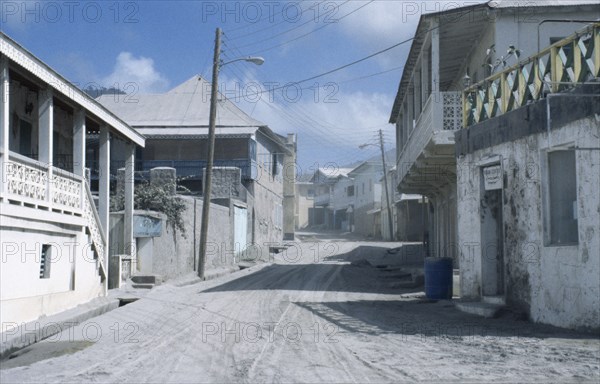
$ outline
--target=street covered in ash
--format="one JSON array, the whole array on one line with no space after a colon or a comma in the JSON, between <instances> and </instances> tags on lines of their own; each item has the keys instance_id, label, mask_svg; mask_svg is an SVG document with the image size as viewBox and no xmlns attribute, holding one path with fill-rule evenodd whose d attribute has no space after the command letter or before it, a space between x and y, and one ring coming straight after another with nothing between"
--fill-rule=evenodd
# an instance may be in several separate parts
<instances>
[{"instance_id":1,"label":"street covered in ash","mask_svg":"<svg viewBox=\"0 0 600 384\"><path fill-rule=\"evenodd\" d=\"M137 301L80 324L17 353L1 363L0 382L80 382L127 383L158 382L187 383L214 382L263 382L352 383L375 382L598 382L600 378L600 342L597 336L529 323L510 312L493 319L485 319L459 312L449 300L426 300L422 286L407 288L399 284L410 256L405 252L386 252L402 244L355 241L339 235L304 233L287 251L273 256L271 261L216 279L188 285L167 283L153 289Z\"/></svg>"}]
</instances>

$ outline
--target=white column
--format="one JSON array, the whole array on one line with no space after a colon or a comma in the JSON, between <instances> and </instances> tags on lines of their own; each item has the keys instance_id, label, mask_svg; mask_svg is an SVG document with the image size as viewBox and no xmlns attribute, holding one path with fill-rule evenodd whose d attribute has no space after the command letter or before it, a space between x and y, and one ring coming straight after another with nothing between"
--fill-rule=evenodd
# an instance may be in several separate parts
<instances>
[{"instance_id":1,"label":"white column","mask_svg":"<svg viewBox=\"0 0 600 384\"><path fill-rule=\"evenodd\" d=\"M431 87L429 82L430 82L428 70L429 60L430 60L429 53L426 48L423 52L421 63L422 82L421 86L422 96L422 105L424 105L427 100L428 96L429 96L428 91Z\"/></svg>"},{"instance_id":2,"label":"white column","mask_svg":"<svg viewBox=\"0 0 600 384\"><path fill-rule=\"evenodd\" d=\"M54 121L53 116L53 93L51 88L39 91L39 110L38 119L39 123L38 140L38 159L43 165L47 165L48 169L48 183L46 200L49 205L52 206L53 172L53 168L52 164L53 160L53 125Z\"/></svg>"},{"instance_id":3,"label":"white column","mask_svg":"<svg viewBox=\"0 0 600 384\"><path fill-rule=\"evenodd\" d=\"M10 85L9 80L8 59L5 55L0 58L0 96L1 100L0 109L0 194L3 193L6 187L5 164L8 160L10 123L9 116L9 100L10 96L9 89Z\"/></svg>"},{"instance_id":4,"label":"white column","mask_svg":"<svg viewBox=\"0 0 600 384\"><path fill-rule=\"evenodd\" d=\"M81 109L74 112L73 137L73 173L84 178L85 174L86 150L86 135L85 114L85 110Z\"/></svg>"},{"instance_id":5,"label":"white column","mask_svg":"<svg viewBox=\"0 0 600 384\"><path fill-rule=\"evenodd\" d=\"M436 94L440 92L440 75L439 71L440 67L440 43L439 41L440 37L439 28L437 28L439 25L439 21L434 21L432 27L435 28L431 33L431 73L431 87L432 93Z\"/></svg>"},{"instance_id":6,"label":"white column","mask_svg":"<svg viewBox=\"0 0 600 384\"><path fill-rule=\"evenodd\" d=\"M82 179L80 193L81 209L83 209L84 205L86 191L85 182L86 139L85 110L79 109L74 112L73 127L73 173L81 177Z\"/></svg>"},{"instance_id":7,"label":"white column","mask_svg":"<svg viewBox=\"0 0 600 384\"><path fill-rule=\"evenodd\" d=\"M110 180L110 136L109 127L105 125L100 126L99 145L99 162L98 166L99 178L99 213L102 229L105 233L106 243L105 247L106 251L105 260L105 266L107 266L107 260L109 241L109 216Z\"/></svg>"},{"instance_id":8,"label":"white column","mask_svg":"<svg viewBox=\"0 0 600 384\"><path fill-rule=\"evenodd\" d=\"M133 234L133 222L134 200L134 183L135 145L132 143L126 143L126 158L124 188L125 205L124 222L124 242L125 252L131 256L135 256L135 246Z\"/></svg>"},{"instance_id":9,"label":"white column","mask_svg":"<svg viewBox=\"0 0 600 384\"><path fill-rule=\"evenodd\" d=\"M432 28L436 28L431 33L431 68L432 66L431 75L431 94L433 98L432 100L433 126L434 130L443 130L443 121L442 123L443 111L442 100L440 91L440 31L438 27L440 22L435 20L432 24Z\"/></svg>"}]
</instances>

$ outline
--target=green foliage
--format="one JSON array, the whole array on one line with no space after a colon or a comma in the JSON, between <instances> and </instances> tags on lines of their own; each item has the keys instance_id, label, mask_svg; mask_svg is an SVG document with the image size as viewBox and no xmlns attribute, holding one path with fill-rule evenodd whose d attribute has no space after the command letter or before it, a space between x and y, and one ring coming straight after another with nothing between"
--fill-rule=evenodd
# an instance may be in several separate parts
<instances>
[{"instance_id":1,"label":"green foliage","mask_svg":"<svg viewBox=\"0 0 600 384\"><path fill-rule=\"evenodd\" d=\"M174 183L158 184L152 184L146 180L141 183L136 185L134 189L134 209L139 210L150 210L160 212L166 215L167 219L167 225L171 226L175 233L178 229L185 238L185 228L183 222L183 213L186 208L182 199L171 193L175 188ZM124 209L124 194L118 194L111 197L111 211L120 211Z\"/></svg>"}]
</instances>

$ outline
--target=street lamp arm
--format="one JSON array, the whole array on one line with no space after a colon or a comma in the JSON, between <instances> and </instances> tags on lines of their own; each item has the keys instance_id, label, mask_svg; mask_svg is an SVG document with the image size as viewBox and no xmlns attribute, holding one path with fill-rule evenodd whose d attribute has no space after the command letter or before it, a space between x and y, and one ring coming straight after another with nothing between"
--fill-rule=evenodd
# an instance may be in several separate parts
<instances>
[{"instance_id":1,"label":"street lamp arm","mask_svg":"<svg viewBox=\"0 0 600 384\"><path fill-rule=\"evenodd\" d=\"M264 58L260 57L254 57L251 56L247 57L239 58L225 62L222 61L222 59L219 63L219 67L221 67L228 64L239 61L245 61L250 62L257 65L261 65L265 62Z\"/></svg>"}]
</instances>

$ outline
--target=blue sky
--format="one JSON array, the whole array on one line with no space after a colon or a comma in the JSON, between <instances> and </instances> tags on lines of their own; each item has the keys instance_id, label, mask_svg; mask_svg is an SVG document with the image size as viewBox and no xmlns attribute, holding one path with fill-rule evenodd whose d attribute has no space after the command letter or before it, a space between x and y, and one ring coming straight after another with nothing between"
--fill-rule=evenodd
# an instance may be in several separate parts
<instances>
[{"instance_id":1,"label":"blue sky","mask_svg":"<svg viewBox=\"0 0 600 384\"><path fill-rule=\"evenodd\" d=\"M163 92L198 74L210 79L216 27L223 29L222 59L226 60L248 55L258 55L266 58L262 67L240 61L223 67L220 75L221 91L231 98L239 97L239 105L247 113L264 122L280 134L298 133L298 164L303 171L314 170L315 166L342 165L378 154L375 145L360 151L357 145L376 142L376 131L383 128L387 150L395 145L394 127L387 123L410 43L335 73L308 82L255 96L257 86L263 91L311 77L352 62L411 37L421 14L474 3L468 2L378 0L374 1L326 1L318 0L287 2L265 1L14 1L3 0L1 6L0 29L71 81L79 85L94 84L123 87L127 92Z\"/></svg>"}]
</instances>

